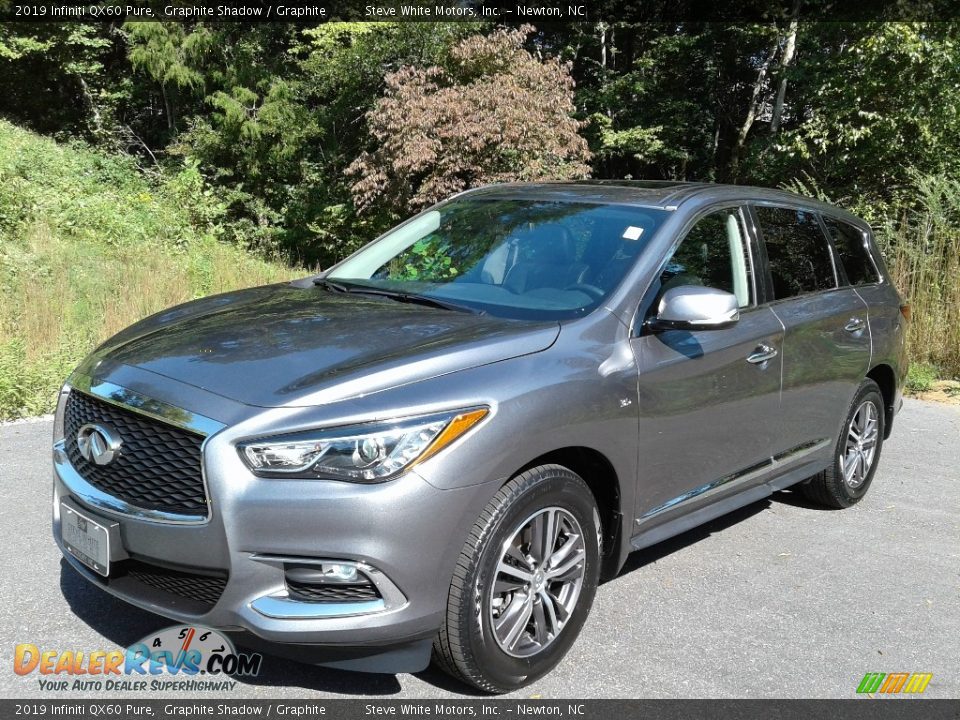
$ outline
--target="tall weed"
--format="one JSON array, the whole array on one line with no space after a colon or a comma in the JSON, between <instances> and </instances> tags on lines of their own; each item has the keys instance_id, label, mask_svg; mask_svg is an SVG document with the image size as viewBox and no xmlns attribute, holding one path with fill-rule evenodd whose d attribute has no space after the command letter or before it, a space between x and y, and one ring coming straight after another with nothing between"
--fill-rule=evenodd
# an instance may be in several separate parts
<instances>
[{"instance_id":1,"label":"tall weed","mask_svg":"<svg viewBox=\"0 0 960 720\"><path fill-rule=\"evenodd\" d=\"M123 158L106 157L81 146L63 146L0 121L0 420L50 412L59 386L78 361L104 339L139 319L180 302L213 293L280 280L297 274L295 269L260 259L220 240L224 209L204 190L201 177L191 167L176 176L148 179Z\"/></svg>"}]
</instances>

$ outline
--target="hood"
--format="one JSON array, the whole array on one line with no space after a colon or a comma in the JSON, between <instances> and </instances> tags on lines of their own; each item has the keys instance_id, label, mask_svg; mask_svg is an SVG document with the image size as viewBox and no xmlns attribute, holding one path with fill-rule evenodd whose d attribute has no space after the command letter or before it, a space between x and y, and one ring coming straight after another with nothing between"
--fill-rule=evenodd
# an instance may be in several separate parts
<instances>
[{"instance_id":1,"label":"hood","mask_svg":"<svg viewBox=\"0 0 960 720\"><path fill-rule=\"evenodd\" d=\"M398 302L389 299L332 293L323 289L285 284L261 287L202 299L161 312L128 328L105 342L85 364L101 379L107 379L113 366L124 365L141 368L249 405L267 407L319 405L545 350L556 340L560 324L514 321Z\"/></svg>"}]
</instances>

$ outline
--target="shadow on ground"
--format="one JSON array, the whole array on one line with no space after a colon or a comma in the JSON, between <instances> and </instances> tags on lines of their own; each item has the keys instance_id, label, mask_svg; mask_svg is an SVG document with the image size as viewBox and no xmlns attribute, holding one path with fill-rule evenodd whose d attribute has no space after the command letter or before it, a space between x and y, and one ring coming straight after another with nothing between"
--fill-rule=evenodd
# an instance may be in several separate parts
<instances>
[{"instance_id":1,"label":"shadow on ground","mask_svg":"<svg viewBox=\"0 0 960 720\"><path fill-rule=\"evenodd\" d=\"M86 580L66 562L61 560L60 590L75 615L93 629L120 647L126 647L173 623L169 620L121 601ZM268 653L259 676L251 678L234 677L239 683L259 686L294 687L336 694L366 696L385 696L400 693L401 686L396 675L353 672L316 666ZM780 492L670 539L631 554L615 580L737 524L767 509L775 502L811 509L824 509L807 500L798 492L789 490ZM480 695L475 691L432 666L414 675L423 681L441 690L462 695Z\"/></svg>"},{"instance_id":2,"label":"shadow on ground","mask_svg":"<svg viewBox=\"0 0 960 720\"><path fill-rule=\"evenodd\" d=\"M170 625L174 622L121 601L85 579L66 562L62 560L60 575L61 592L75 616L120 648L126 647ZM241 684L283 687L293 686L305 689L344 695L383 696L396 694L402 689L396 675L352 672L316 666L269 654L263 662L261 673L254 678L234 677ZM460 683L437 669L431 667L415 675L420 679L443 690L460 694L474 694L471 688Z\"/></svg>"},{"instance_id":3,"label":"shadow on ground","mask_svg":"<svg viewBox=\"0 0 960 720\"><path fill-rule=\"evenodd\" d=\"M776 492L769 496L674 537L647 548L635 552L630 555L621 571L614 580L627 574L633 572L700 541L715 533L721 532L769 508L774 502L814 511L830 511L834 510L808 500L796 487Z\"/></svg>"}]
</instances>

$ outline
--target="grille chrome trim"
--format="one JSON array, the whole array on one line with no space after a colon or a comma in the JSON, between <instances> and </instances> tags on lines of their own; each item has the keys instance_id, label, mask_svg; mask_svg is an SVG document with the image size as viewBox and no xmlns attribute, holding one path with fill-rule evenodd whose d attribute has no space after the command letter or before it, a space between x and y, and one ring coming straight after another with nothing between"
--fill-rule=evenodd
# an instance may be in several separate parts
<instances>
[{"instance_id":1,"label":"grille chrome trim","mask_svg":"<svg viewBox=\"0 0 960 720\"><path fill-rule=\"evenodd\" d=\"M191 525L200 525L208 523L212 514L209 510L207 516L187 515L152 509L140 508L97 488L88 482L74 469L67 456L64 440L54 444L53 459L55 471L72 498L89 507L108 513L134 519L172 524ZM204 476L204 485L206 489L206 481Z\"/></svg>"},{"instance_id":2,"label":"grille chrome trim","mask_svg":"<svg viewBox=\"0 0 960 720\"><path fill-rule=\"evenodd\" d=\"M67 381L71 387L103 401L141 415L202 435L209 437L226 427L223 423L146 396L110 382L98 381L85 374L75 374Z\"/></svg>"},{"instance_id":3,"label":"grille chrome trim","mask_svg":"<svg viewBox=\"0 0 960 720\"><path fill-rule=\"evenodd\" d=\"M205 515L185 514L155 509L142 508L105 492L85 480L70 462L66 450L66 439L61 439L54 445L53 454L55 471L72 496L85 505L114 515L146 521L178 525L203 525L209 523L213 515L213 506L205 469L205 448L211 437L227 426L218 421L174 406L109 382L94 380L91 376L81 373L74 373L67 382L71 390L77 390L97 399L130 412L205 436L200 448L200 470L204 493L207 499L207 511Z\"/></svg>"}]
</instances>

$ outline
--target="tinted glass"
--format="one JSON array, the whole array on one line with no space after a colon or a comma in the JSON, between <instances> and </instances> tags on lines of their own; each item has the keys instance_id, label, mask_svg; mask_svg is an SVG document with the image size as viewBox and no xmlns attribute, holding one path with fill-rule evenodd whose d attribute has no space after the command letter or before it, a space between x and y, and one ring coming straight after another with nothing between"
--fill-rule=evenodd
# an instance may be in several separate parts
<instances>
[{"instance_id":1,"label":"tinted glass","mask_svg":"<svg viewBox=\"0 0 960 720\"><path fill-rule=\"evenodd\" d=\"M839 256L848 280L853 285L861 285L879 282L879 278L870 258L865 236L859 229L845 222L825 216L822 217Z\"/></svg>"},{"instance_id":2,"label":"tinted glass","mask_svg":"<svg viewBox=\"0 0 960 720\"><path fill-rule=\"evenodd\" d=\"M829 246L815 214L801 210L760 206L756 208L760 229L765 243L776 300L836 287Z\"/></svg>"},{"instance_id":3,"label":"tinted glass","mask_svg":"<svg viewBox=\"0 0 960 720\"><path fill-rule=\"evenodd\" d=\"M742 308L752 303L752 275L748 250L748 242L739 211L733 208L713 213L699 220L684 238L660 276L661 292L680 285L700 285L722 290L735 294Z\"/></svg>"},{"instance_id":4,"label":"tinted glass","mask_svg":"<svg viewBox=\"0 0 960 720\"><path fill-rule=\"evenodd\" d=\"M424 213L405 223L334 268L326 277L354 286L354 291L367 287L417 294L467 305L494 315L525 319L560 319L579 316L600 305L623 278L668 214L664 211L627 206L516 199L489 199L464 197Z\"/></svg>"}]
</instances>

